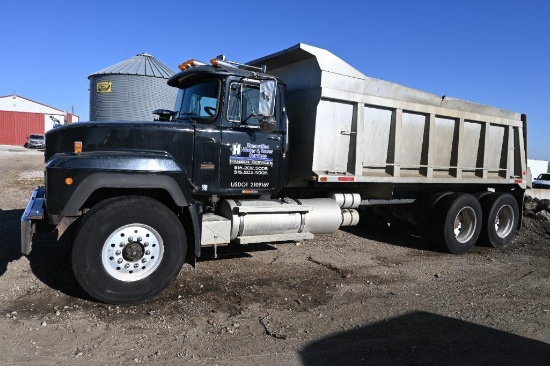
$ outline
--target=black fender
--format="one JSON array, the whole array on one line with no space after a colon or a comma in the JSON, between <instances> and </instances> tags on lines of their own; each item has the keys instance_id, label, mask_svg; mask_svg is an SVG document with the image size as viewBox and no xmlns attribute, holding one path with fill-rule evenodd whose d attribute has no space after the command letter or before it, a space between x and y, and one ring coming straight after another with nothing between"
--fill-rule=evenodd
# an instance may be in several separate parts
<instances>
[{"instance_id":1,"label":"black fender","mask_svg":"<svg viewBox=\"0 0 550 366\"><path fill-rule=\"evenodd\" d=\"M181 207L189 206L194 202L187 173L167 152L147 151L98 151L78 154L70 153L55 154L46 164L46 207L51 214L66 216L77 216L82 206L94 191L102 188L125 189L161 189L168 192L175 204Z\"/></svg>"},{"instance_id":2,"label":"black fender","mask_svg":"<svg viewBox=\"0 0 550 366\"><path fill-rule=\"evenodd\" d=\"M135 189L161 189L168 192L177 206L184 207L189 206L194 202L191 195L191 191L187 181L187 176L183 173L167 175L158 174L148 174L128 172L94 172L85 177L78 185L64 206L61 212L62 216L73 216L78 215L80 209L89 197L97 190L102 188Z\"/></svg>"}]
</instances>

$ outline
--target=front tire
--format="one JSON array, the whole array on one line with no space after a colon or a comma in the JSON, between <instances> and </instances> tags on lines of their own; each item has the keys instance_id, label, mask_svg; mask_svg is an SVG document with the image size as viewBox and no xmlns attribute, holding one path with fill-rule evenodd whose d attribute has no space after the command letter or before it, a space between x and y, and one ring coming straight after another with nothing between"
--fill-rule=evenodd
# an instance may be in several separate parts
<instances>
[{"instance_id":1,"label":"front tire","mask_svg":"<svg viewBox=\"0 0 550 366\"><path fill-rule=\"evenodd\" d=\"M440 250L456 254L462 254L467 252L474 246L480 235L481 227L482 210L478 201L475 197L470 194L455 193L441 199L436 205L433 223L433 237Z\"/></svg>"},{"instance_id":2,"label":"front tire","mask_svg":"<svg viewBox=\"0 0 550 366\"><path fill-rule=\"evenodd\" d=\"M79 226L72 252L72 266L77 281L87 294L100 301L113 304L128 304L142 301L158 294L176 278L185 260L187 244L184 228L175 214L161 203L151 198L135 196L129 196L114 199L93 207L84 217Z\"/></svg>"}]
</instances>

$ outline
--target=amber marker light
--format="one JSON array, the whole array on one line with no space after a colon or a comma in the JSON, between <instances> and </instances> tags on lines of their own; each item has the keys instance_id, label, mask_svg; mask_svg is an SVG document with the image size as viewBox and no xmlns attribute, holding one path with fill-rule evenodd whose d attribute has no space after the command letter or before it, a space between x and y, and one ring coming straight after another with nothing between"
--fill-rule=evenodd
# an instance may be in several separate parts
<instances>
[{"instance_id":1,"label":"amber marker light","mask_svg":"<svg viewBox=\"0 0 550 366\"><path fill-rule=\"evenodd\" d=\"M179 65L178 68L182 71L183 71L191 67L190 61L192 60L189 60Z\"/></svg>"},{"instance_id":2,"label":"amber marker light","mask_svg":"<svg viewBox=\"0 0 550 366\"><path fill-rule=\"evenodd\" d=\"M215 58L214 58L210 60L211 64L215 66L218 66L218 62L219 60Z\"/></svg>"},{"instance_id":3,"label":"amber marker light","mask_svg":"<svg viewBox=\"0 0 550 366\"><path fill-rule=\"evenodd\" d=\"M185 71L187 69L198 66L206 65L204 62L198 61L194 59L191 59L177 66L181 71ZM217 66L217 62L216 60L216 64Z\"/></svg>"},{"instance_id":4,"label":"amber marker light","mask_svg":"<svg viewBox=\"0 0 550 366\"><path fill-rule=\"evenodd\" d=\"M71 185L73 183L73 179L69 177L65 179L65 183L68 185Z\"/></svg>"},{"instance_id":5,"label":"amber marker light","mask_svg":"<svg viewBox=\"0 0 550 366\"><path fill-rule=\"evenodd\" d=\"M80 141L75 141L74 144L74 151L77 155L78 154L82 153L82 142Z\"/></svg>"}]
</instances>

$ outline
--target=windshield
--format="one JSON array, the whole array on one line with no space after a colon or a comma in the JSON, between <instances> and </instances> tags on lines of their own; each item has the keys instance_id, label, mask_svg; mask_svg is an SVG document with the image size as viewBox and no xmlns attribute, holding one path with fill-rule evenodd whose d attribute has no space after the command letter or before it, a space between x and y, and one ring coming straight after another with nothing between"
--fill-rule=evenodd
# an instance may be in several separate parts
<instances>
[{"instance_id":1,"label":"windshield","mask_svg":"<svg viewBox=\"0 0 550 366\"><path fill-rule=\"evenodd\" d=\"M44 139L44 136L42 135L30 135L30 138L35 139Z\"/></svg>"},{"instance_id":2,"label":"windshield","mask_svg":"<svg viewBox=\"0 0 550 366\"><path fill-rule=\"evenodd\" d=\"M179 89L175 107L175 119L187 118L196 119L209 120L217 114L218 98L218 80L208 80L206 81L202 81L187 87Z\"/></svg>"},{"instance_id":3,"label":"windshield","mask_svg":"<svg viewBox=\"0 0 550 366\"><path fill-rule=\"evenodd\" d=\"M550 180L550 174L541 174L535 179L542 180Z\"/></svg>"}]
</instances>

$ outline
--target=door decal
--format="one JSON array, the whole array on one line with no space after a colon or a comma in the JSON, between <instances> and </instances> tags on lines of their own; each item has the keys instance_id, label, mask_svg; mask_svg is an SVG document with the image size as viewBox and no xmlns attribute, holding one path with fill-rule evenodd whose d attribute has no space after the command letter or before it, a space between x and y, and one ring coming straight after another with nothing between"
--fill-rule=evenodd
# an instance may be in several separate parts
<instances>
[{"instance_id":1,"label":"door decal","mask_svg":"<svg viewBox=\"0 0 550 366\"><path fill-rule=\"evenodd\" d=\"M229 158L229 163L234 166L235 175L237 174L267 175L267 167L273 167L273 150L267 144L257 144L247 143L245 147L241 147L241 145L237 143L232 145L231 154ZM237 173L237 171L247 171L250 173Z\"/></svg>"}]
</instances>

